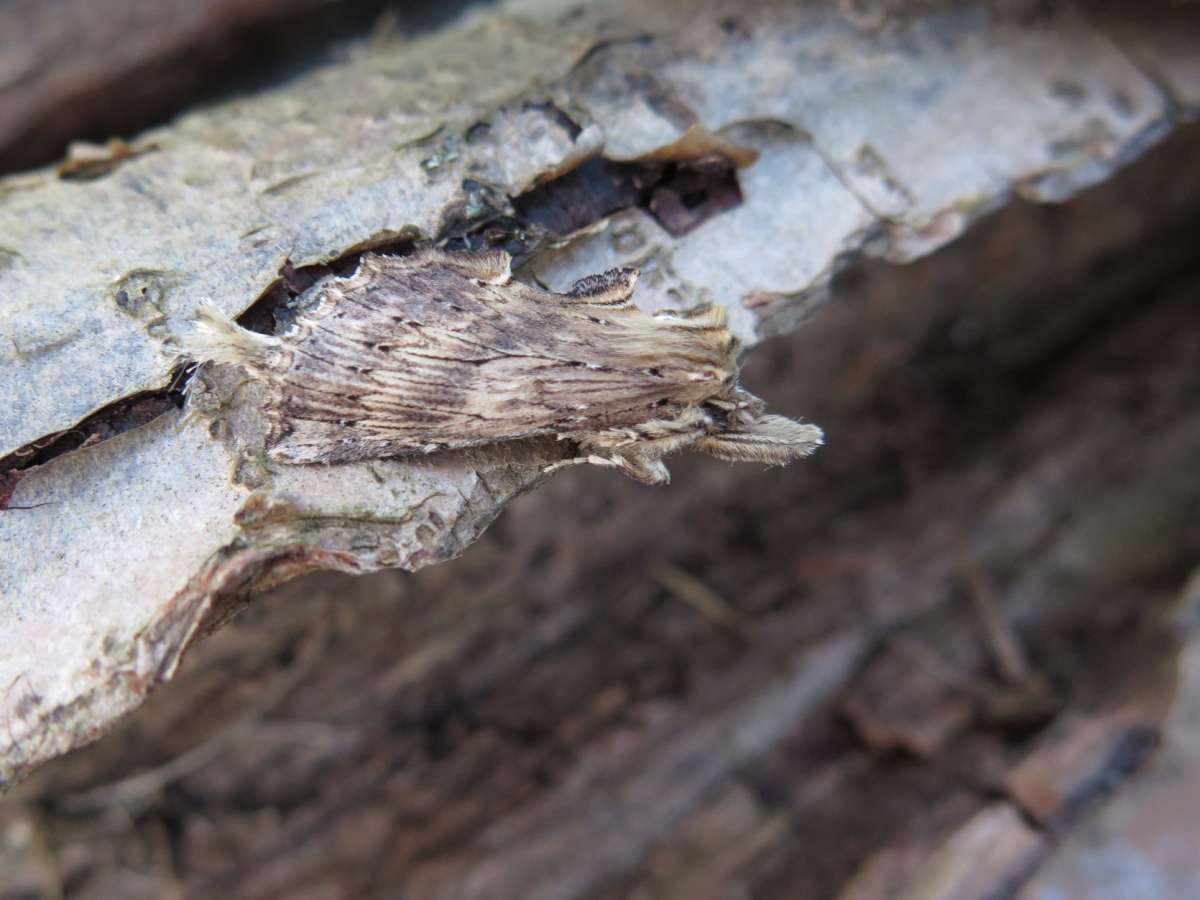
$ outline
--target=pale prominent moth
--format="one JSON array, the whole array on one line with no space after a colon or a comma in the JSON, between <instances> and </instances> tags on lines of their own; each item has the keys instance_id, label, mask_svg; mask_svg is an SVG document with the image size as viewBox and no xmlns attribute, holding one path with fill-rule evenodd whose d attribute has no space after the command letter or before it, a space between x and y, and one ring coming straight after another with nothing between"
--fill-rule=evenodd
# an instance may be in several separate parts
<instances>
[{"instance_id":1,"label":"pale prominent moth","mask_svg":"<svg viewBox=\"0 0 1200 900\"><path fill-rule=\"evenodd\" d=\"M819 427L764 413L764 403L738 386L737 341L726 327L724 309L713 305L688 313L645 313L631 302L638 271L626 267L583 278L564 295L540 290L511 279L509 255L502 252L444 252L425 250L405 256L364 255L354 275L325 277L301 297L293 324L276 337L245 330L211 307L202 307L185 351L197 362L235 363L266 384L269 457L291 464L329 463L403 456L556 437L557 466L585 463L610 466L646 483L664 483L670 478L661 457L687 447L723 459L783 464L811 453L823 440Z\"/></svg>"}]
</instances>

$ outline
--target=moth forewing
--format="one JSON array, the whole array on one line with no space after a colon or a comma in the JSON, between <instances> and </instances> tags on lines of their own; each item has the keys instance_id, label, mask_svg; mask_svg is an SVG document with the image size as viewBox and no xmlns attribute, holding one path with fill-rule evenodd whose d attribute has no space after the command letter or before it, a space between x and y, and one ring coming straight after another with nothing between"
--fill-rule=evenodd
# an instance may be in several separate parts
<instances>
[{"instance_id":1,"label":"moth forewing","mask_svg":"<svg viewBox=\"0 0 1200 900\"><path fill-rule=\"evenodd\" d=\"M791 433L778 422L755 432L735 412L746 405L736 384L737 342L727 328L722 307L708 307L689 314L647 314L631 302L637 271L621 268L579 280L566 295L548 292L510 280L511 259L504 253L445 253L425 251L405 257L365 255L353 276L325 278L300 299L292 325L276 337L251 333L211 310L202 313L186 350L195 360L239 364L266 383L269 454L277 460L294 463L341 462L491 445L550 435L578 448L578 461L603 461L651 483L667 479L661 456L690 445L723 458L794 459L801 439L811 442L814 428L772 416L806 431Z\"/></svg>"}]
</instances>

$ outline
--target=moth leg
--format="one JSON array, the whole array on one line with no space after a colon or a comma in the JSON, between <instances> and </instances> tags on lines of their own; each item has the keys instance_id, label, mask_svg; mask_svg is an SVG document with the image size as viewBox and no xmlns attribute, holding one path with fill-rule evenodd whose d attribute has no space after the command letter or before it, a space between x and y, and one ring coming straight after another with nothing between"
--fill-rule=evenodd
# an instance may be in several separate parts
<instances>
[{"instance_id":1,"label":"moth leg","mask_svg":"<svg viewBox=\"0 0 1200 900\"><path fill-rule=\"evenodd\" d=\"M577 465L590 464L605 467L619 468L620 464L612 459L595 454L575 457L553 463L542 470L545 475L561 469Z\"/></svg>"},{"instance_id":2,"label":"moth leg","mask_svg":"<svg viewBox=\"0 0 1200 900\"><path fill-rule=\"evenodd\" d=\"M614 457L615 464L623 473L640 482L650 485L668 484L670 480L670 472L659 457L637 456L618 456Z\"/></svg>"},{"instance_id":3,"label":"moth leg","mask_svg":"<svg viewBox=\"0 0 1200 900\"><path fill-rule=\"evenodd\" d=\"M549 474L560 469L577 465L589 464L609 468L615 468L632 478L643 483L653 485L668 483L670 479L669 472L660 459L655 457L616 455L608 457L597 454L590 454L556 462L544 469L544 474Z\"/></svg>"},{"instance_id":4,"label":"moth leg","mask_svg":"<svg viewBox=\"0 0 1200 900\"><path fill-rule=\"evenodd\" d=\"M580 439L581 450L601 455L627 475L641 482L652 485L669 483L669 472L663 461L663 457L688 447L704 436L713 423L709 415L697 407L690 407L674 418L653 419L634 426L607 429L589 434Z\"/></svg>"}]
</instances>

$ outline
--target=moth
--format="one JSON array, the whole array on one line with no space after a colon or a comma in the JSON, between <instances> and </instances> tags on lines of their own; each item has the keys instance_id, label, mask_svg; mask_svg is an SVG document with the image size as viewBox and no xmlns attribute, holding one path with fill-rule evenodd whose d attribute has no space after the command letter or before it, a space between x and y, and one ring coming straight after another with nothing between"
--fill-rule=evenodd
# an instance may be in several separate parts
<instances>
[{"instance_id":1,"label":"moth","mask_svg":"<svg viewBox=\"0 0 1200 900\"><path fill-rule=\"evenodd\" d=\"M334 463L506 445L538 439L557 448L551 468L584 463L615 468L640 481L656 485L670 480L662 457L687 447L724 460L783 464L809 454L823 442L820 428L765 412L763 402L738 386L738 342L726 326L724 308L710 305L691 312L646 313L631 302L638 270L623 267L581 279L564 294L541 290L512 279L510 255L503 252L446 252L425 249L406 256L364 255L352 276L328 276L301 295L293 323L274 337L244 329L211 306L202 306L184 351L197 362L234 363L265 384L268 456L292 464Z\"/></svg>"}]
</instances>

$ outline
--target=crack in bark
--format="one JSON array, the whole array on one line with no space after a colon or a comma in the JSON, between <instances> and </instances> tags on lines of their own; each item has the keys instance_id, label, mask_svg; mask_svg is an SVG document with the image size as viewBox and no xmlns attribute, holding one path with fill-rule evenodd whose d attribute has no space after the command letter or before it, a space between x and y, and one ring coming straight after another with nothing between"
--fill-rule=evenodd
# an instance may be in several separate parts
<instances>
[{"instance_id":1,"label":"crack in bark","mask_svg":"<svg viewBox=\"0 0 1200 900\"><path fill-rule=\"evenodd\" d=\"M188 379L183 367L177 367L169 387L159 391L142 392L107 405L84 419L72 428L46 436L22 447L0 460L0 510L26 508L8 505L12 495L20 481L26 474L58 457L79 449L92 446L150 422L162 415L182 408L185 386Z\"/></svg>"}]
</instances>

